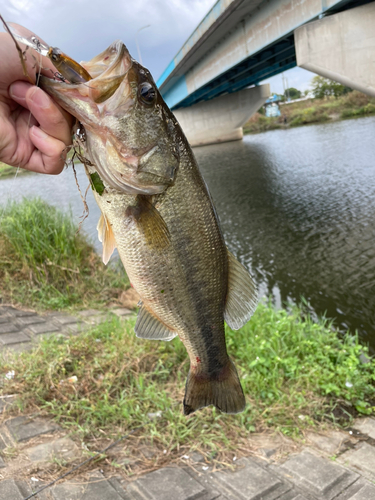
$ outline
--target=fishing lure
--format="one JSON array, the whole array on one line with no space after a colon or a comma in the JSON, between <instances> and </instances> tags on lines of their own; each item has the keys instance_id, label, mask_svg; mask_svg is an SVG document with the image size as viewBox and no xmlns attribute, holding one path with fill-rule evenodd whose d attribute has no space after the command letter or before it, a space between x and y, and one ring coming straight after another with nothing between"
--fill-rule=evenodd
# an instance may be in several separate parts
<instances>
[{"instance_id":1,"label":"fishing lure","mask_svg":"<svg viewBox=\"0 0 375 500\"><path fill-rule=\"evenodd\" d=\"M49 58L58 71L59 72L55 75L57 78L65 80L72 84L83 83L92 79L91 75L78 63L72 59L58 48L50 46L32 32L29 30L15 23L6 23L1 16L6 31L16 40L33 49L40 54ZM23 63L24 71L26 70ZM23 59L23 52L22 54L22 61Z\"/></svg>"}]
</instances>

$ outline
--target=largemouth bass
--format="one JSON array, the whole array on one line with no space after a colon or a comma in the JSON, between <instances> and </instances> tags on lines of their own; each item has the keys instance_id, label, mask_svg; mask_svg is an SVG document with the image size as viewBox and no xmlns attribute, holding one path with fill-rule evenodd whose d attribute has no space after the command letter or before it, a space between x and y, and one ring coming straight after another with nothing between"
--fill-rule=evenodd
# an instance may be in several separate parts
<instances>
[{"instance_id":1,"label":"largemouth bass","mask_svg":"<svg viewBox=\"0 0 375 500\"><path fill-rule=\"evenodd\" d=\"M98 225L99 237L103 244L103 259L106 264L116 246L132 284L141 297L141 305L134 330L139 338L169 340L178 335L188 350L190 365L183 405L184 413L189 414L198 409L213 404L222 412L235 413L244 410L245 400L236 369L227 354L224 327L224 318L231 328L237 329L247 322L255 309L257 298L256 286L248 272L227 250L214 206L191 149L176 119L163 100L149 71L132 59L124 44L119 40L92 60L81 64L93 78L86 83L68 84L41 76L41 86L66 110L78 119L85 129L85 166L102 214Z\"/></svg>"}]
</instances>

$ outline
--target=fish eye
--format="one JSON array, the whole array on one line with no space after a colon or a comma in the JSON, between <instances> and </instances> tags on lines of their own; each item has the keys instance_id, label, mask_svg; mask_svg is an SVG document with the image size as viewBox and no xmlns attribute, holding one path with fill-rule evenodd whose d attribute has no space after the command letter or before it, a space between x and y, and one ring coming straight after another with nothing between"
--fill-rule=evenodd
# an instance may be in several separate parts
<instances>
[{"instance_id":1,"label":"fish eye","mask_svg":"<svg viewBox=\"0 0 375 500\"><path fill-rule=\"evenodd\" d=\"M61 56L62 54L61 50L56 47L50 47L48 55L53 62L58 62L61 60Z\"/></svg>"},{"instance_id":2,"label":"fish eye","mask_svg":"<svg viewBox=\"0 0 375 500\"><path fill-rule=\"evenodd\" d=\"M154 88L150 83L146 82L139 85L139 93L140 99L144 104L148 105L152 105L154 102L156 97L156 93Z\"/></svg>"}]
</instances>

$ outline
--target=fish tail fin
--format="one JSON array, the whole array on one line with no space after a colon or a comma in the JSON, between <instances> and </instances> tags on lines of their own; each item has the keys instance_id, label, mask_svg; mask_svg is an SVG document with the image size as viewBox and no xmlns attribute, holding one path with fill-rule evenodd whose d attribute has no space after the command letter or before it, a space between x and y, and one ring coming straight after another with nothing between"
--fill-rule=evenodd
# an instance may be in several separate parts
<instances>
[{"instance_id":1,"label":"fish tail fin","mask_svg":"<svg viewBox=\"0 0 375 500\"><path fill-rule=\"evenodd\" d=\"M188 415L201 408L208 406L212 404L221 411L225 413L238 413L244 410L245 406L245 399L236 369L233 363L228 358L228 363L218 372L212 375L190 369L187 380L184 400L183 404L184 408L184 414Z\"/></svg>"}]
</instances>

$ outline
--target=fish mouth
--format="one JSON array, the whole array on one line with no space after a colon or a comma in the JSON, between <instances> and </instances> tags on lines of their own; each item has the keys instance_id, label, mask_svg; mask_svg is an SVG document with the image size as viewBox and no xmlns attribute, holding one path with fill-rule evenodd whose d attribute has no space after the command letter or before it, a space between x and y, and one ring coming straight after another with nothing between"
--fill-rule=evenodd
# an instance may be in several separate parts
<instances>
[{"instance_id":1,"label":"fish mouth","mask_svg":"<svg viewBox=\"0 0 375 500\"><path fill-rule=\"evenodd\" d=\"M120 41L116 41L100 54L89 61L80 63L93 79L88 81L72 84L42 76L39 85L64 109L79 120L86 130L86 147L92 168L96 170L100 177L109 188L128 194L142 194L151 195L160 193L173 183L178 164L174 150L167 131L158 136L155 132L142 134L143 127L137 122L138 114L132 110L140 109L140 88L144 89L144 103L139 120L143 120L143 113L152 113L153 108L149 103L155 104L159 96L154 82L148 71L132 59L125 45ZM165 127L163 117L159 117L159 122ZM150 88L153 92L148 93Z\"/></svg>"},{"instance_id":2,"label":"fish mouth","mask_svg":"<svg viewBox=\"0 0 375 500\"><path fill-rule=\"evenodd\" d=\"M88 72L92 79L86 82L74 83L69 83L56 79L41 75L39 83L40 87L53 97L63 108L78 119L86 126L90 127L103 112L103 108L105 104L115 93L121 85L121 95L123 100L129 95L131 90L127 81L127 75L134 62L122 41L118 40L110 45L107 49L87 62L81 62L80 65ZM109 111L115 108L112 102Z\"/></svg>"}]
</instances>

